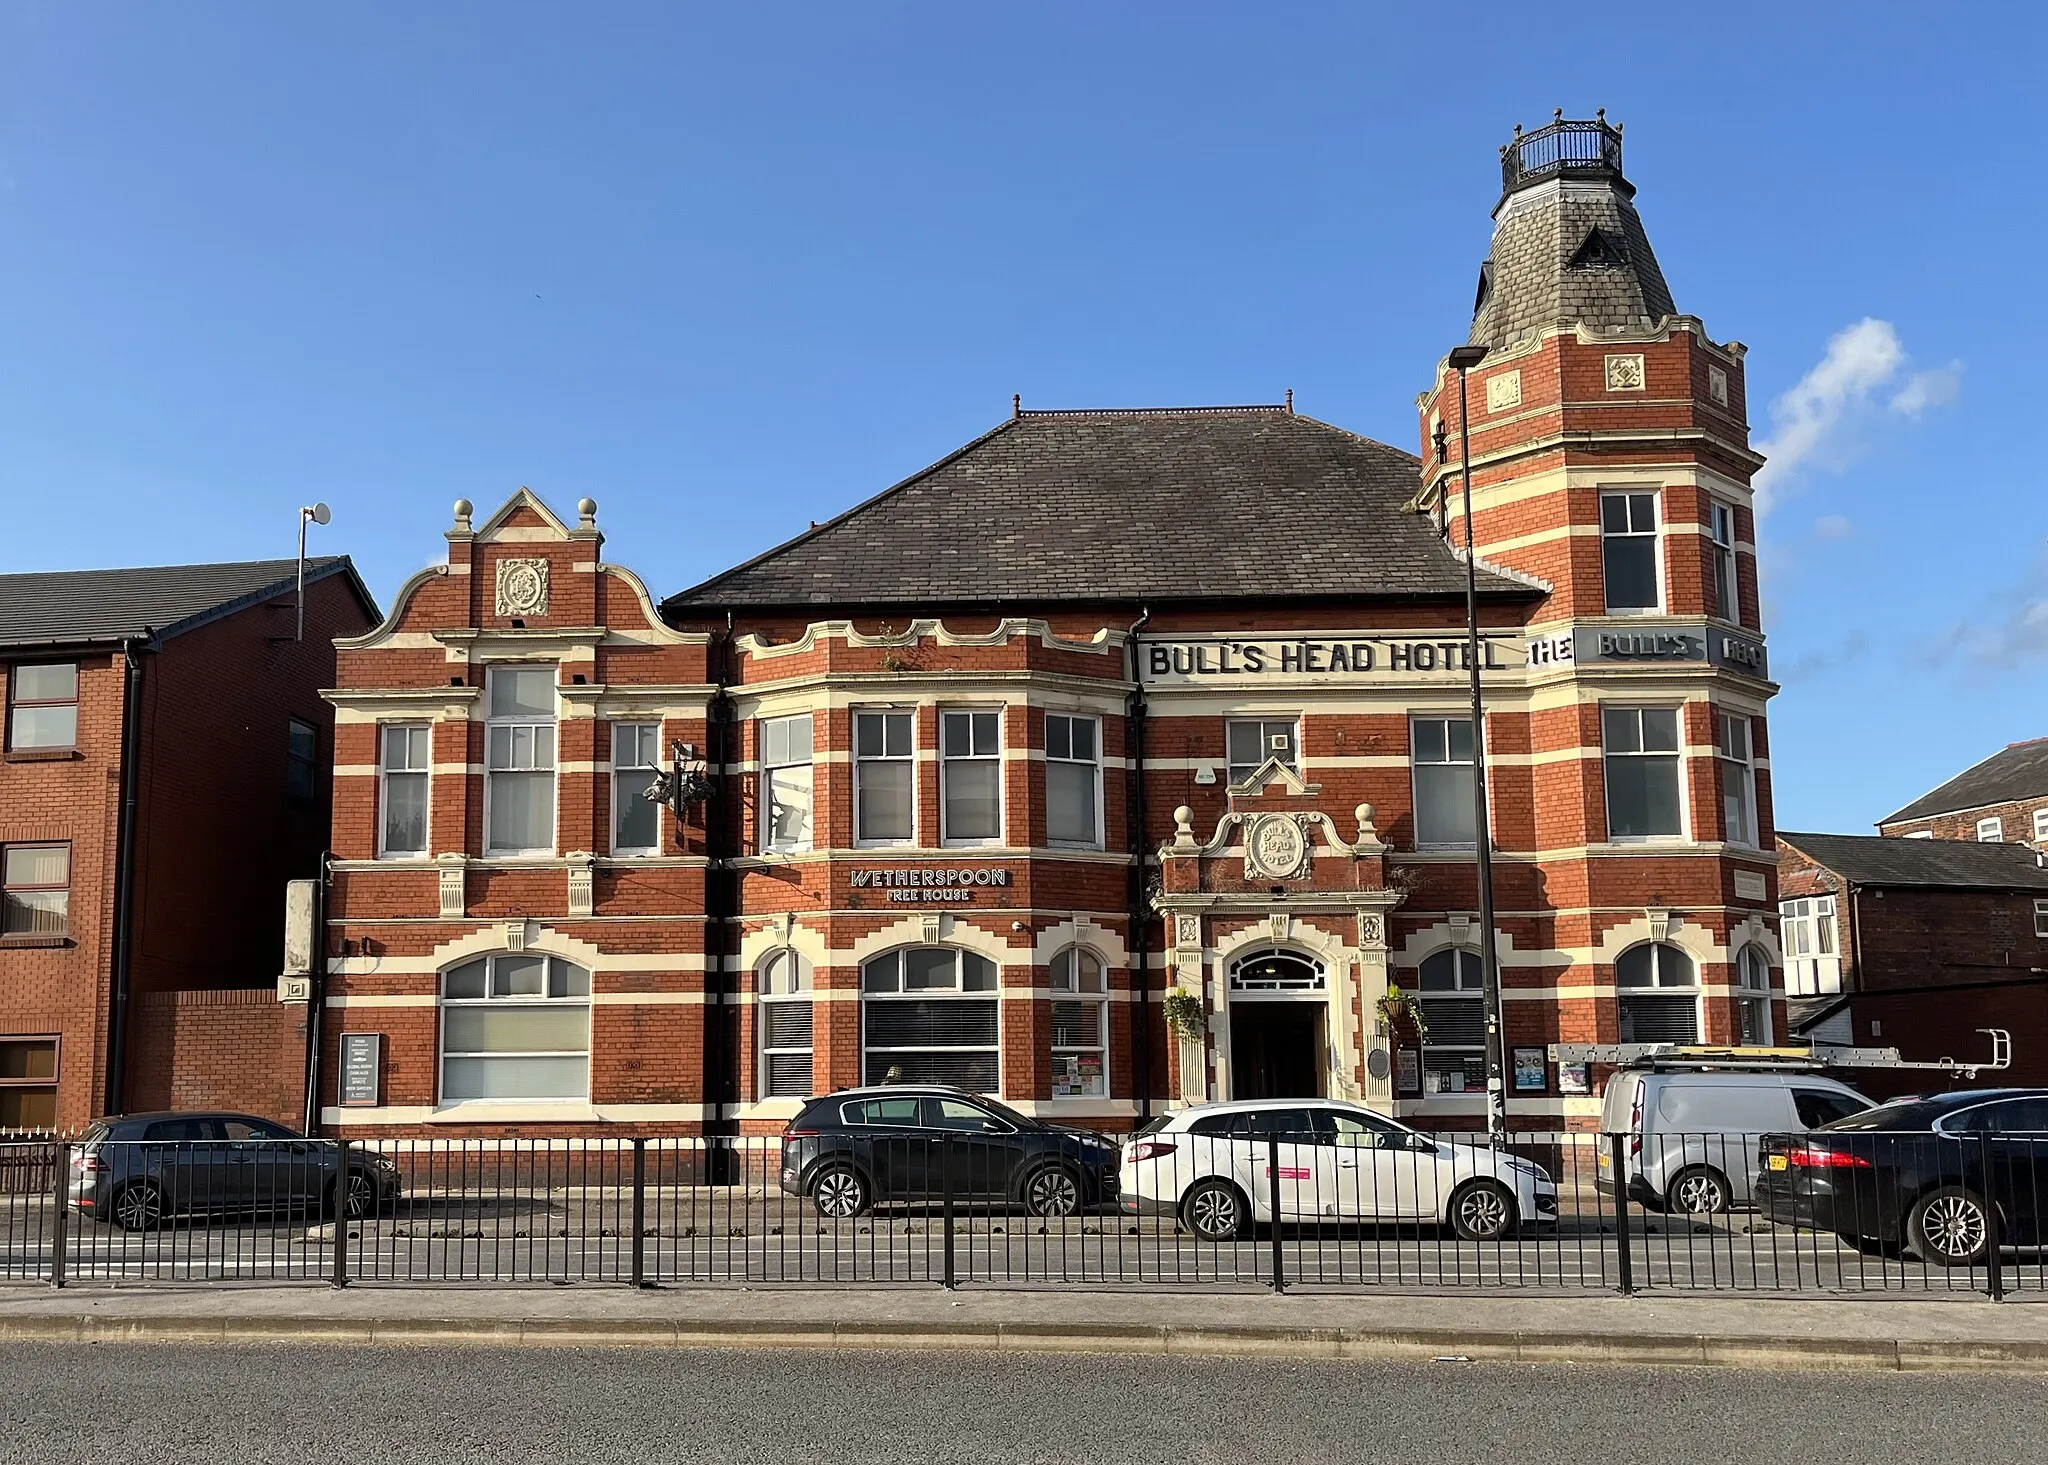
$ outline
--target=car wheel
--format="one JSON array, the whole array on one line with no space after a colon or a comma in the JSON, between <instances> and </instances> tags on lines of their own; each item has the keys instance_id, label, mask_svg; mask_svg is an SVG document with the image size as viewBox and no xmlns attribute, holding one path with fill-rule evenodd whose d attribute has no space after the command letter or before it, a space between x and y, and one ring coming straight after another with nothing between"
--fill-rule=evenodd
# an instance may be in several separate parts
<instances>
[{"instance_id":1,"label":"car wheel","mask_svg":"<svg viewBox=\"0 0 2048 1465\"><path fill-rule=\"evenodd\" d=\"M1947 1267L1973 1266L1985 1260L1989 1250L1989 1215L1984 1200L1962 1187L1943 1187L1927 1194L1914 1204L1908 1219L1907 1235L1913 1253L1924 1261Z\"/></svg>"},{"instance_id":2,"label":"car wheel","mask_svg":"<svg viewBox=\"0 0 2048 1465\"><path fill-rule=\"evenodd\" d=\"M837 1164L822 1169L813 1180L811 1192L814 1205L821 1216L835 1220L853 1219L865 1213L871 1204L867 1183L856 1170L847 1165Z\"/></svg>"},{"instance_id":3,"label":"car wheel","mask_svg":"<svg viewBox=\"0 0 2048 1465\"><path fill-rule=\"evenodd\" d=\"M1681 1171L1671 1182L1667 1190L1667 1207L1670 1212L1681 1214L1716 1214L1728 1212L1731 1202L1731 1187L1726 1177L1710 1166L1694 1166Z\"/></svg>"},{"instance_id":4,"label":"car wheel","mask_svg":"<svg viewBox=\"0 0 2048 1465\"><path fill-rule=\"evenodd\" d=\"M1454 1234L1461 1239L1477 1241L1498 1241L1511 1234L1516 1224L1516 1208L1512 1195L1497 1181L1482 1179L1466 1183L1453 1193L1448 1208L1449 1221Z\"/></svg>"},{"instance_id":5,"label":"car wheel","mask_svg":"<svg viewBox=\"0 0 2048 1465\"><path fill-rule=\"evenodd\" d=\"M1238 1239L1250 1228L1250 1208L1243 1194L1233 1185L1224 1181L1211 1179L1198 1182L1185 1196L1181 1208L1183 1221L1187 1228L1202 1240L1218 1243Z\"/></svg>"},{"instance_id":6,"label":"car wheel","mask_svg":"<svg viewBox=\"0 0 2048 1465\"><path fill-rule=\"evenodd\" d=\"M138 1181L126 1187L116 1195L113 1207L113 1221L119 1228L129 1231L143 1231L155 1229L161 1225L164 1217L163 1194L153 1182Z\"/></svg>"},{"instance_id":7,"label":"car wheel","mask_svg":"<svg viewBox=\"0 0 2048 1465\"><path fill-rule=\"evenodd\" d=\"M1081 1180L1064 1165L1042 1165L1024 1178L1024 1209L1036 1216L1070 1216L1081 1209Z\"/></svg>"},{"instance_id":8,"label":"car wheel","mask_svg":"<svg viewBox=\"0 0 2048 1465\"><path fill-rule=\"evenodd\" d=\"M351 1170L347 1175L342 1204L342 1216L349 1220L359 1220L373 1213L376 1203L376 1186L373 1178L363 1172ZM334 1209L333 1187L329 1187L328 1208L330 1212Z\"/></svg>"}]
</instances>

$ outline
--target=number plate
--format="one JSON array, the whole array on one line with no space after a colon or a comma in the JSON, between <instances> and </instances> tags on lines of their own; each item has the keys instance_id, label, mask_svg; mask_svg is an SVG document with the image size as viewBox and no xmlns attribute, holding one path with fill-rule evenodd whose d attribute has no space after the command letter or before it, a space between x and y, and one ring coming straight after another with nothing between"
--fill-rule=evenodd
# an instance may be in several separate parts
<instances>
[{"instance_id":1,"label":"number plate","mask_svg":"<svg viewBox=\"0 0 2048 1465\"><path fill-rule=\"evenodd\" d=\"M1788 1169L1788 1158L1782 1154L1774 1154L1767 1157L1766 1162L1767 1169L1774 1171L1784 1171Z\"/></svg>"}]
</instances>

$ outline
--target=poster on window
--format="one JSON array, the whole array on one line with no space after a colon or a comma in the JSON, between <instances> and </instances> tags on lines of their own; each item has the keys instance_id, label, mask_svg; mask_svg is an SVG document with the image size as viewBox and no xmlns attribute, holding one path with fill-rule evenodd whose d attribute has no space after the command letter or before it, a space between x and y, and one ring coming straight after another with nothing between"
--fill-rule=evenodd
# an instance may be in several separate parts
<instances>
[{"instance_id":1,"label":"poster on window","mask_svg":"<svg viewBox=\"0 0 2048 1465\"><path fill-rule=\"evenodd\" d=\"M1590 1093L1588 1066L1585 1062L1559 1065L1559 1090L1564 1095L1586 1095Z\"/></svg>"},{"instance_id":2,"label":"poster on window","mask_svg":"<svg viewBox=\"0 0 2048 1465\"><path fill-rule=\"evenodd\" d=\"M1403 1047L1397 1051L1397 1092L1402 1095L1419 1095L1422 1091L1422 1073L1419 1050Z\"/></svg>"},{"instance_id":3,"label":"poster on window","mask_svg":"<svg viewBox=\"0 0 2048 1465\"><path fill-rule=\"evenodd\" d=\"M1098 1053L1056 1054L1053 1059L1052 1096L1056 1098L1098 1096L1104 1093L1102 1055Z\"/></svg>"},{"instance_id":4,"label":"poster on window","mask_svg":"<svg viewBox=\"0 0 2048 1465\"><path fill-rule=\"evenodd\" d=\"M1547 1086L1547 1069L1546 1050L1541 1047L1515 1047L1513 1051L1513 1084L1515 1092L1543 1092Z\"/></svg>"}]
</instances>

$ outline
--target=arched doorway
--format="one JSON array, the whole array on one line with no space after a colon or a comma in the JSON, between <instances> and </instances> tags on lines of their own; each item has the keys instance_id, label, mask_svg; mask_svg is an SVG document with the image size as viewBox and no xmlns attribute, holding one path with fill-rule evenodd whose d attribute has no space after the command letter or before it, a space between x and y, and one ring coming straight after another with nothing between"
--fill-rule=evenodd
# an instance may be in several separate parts
<instances>
[{"instance_id":1,"label":"arched doorway","mask_svg":"<svg viewBox=\"0 0 2048 1465\"><path fill-rule=\"evenodd\" d=\"M1329 1062L1327 972L1321 961L1290 951L1269 948L1240 957L1229 965L1230 1097L1237 1100L1324 1097Z\"/></svg>"}]
</instances>

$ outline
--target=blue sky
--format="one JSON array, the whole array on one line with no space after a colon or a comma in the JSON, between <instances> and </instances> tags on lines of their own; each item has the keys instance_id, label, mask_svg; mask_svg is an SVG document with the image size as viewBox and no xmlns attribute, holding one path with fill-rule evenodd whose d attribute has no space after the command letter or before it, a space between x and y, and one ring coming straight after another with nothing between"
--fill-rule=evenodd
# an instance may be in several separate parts
<instances>
[{"instance_id":1,"label":"blue sky","mask_svg":"<svg viewBox=\"0 0 2048 1465\"><path fill-rule=\"evenodd\" d=\"M1857 830L2005 742L2048 732L2048 512L2030 429L2041 421L2037 59L2048 22L2016 5L1956 23L1931 6L1638 6L1603 23L1584 10L1270 5L81 5L0 3L0 570L289 555L298 504L324 498L337 515L314 543L353 554L380 598L437 553L454 497L488 507L526 483L563 508L594 495L614 554L672 592L882 488L1000 420L1014 390L1032 407L1278 401L1412 450L1415 394L1465 326L1509 127L1602 106L1624 124L1637 199L1681 309L1748 345L1753 428L1782 452L1763 533L1773 666L1785 686L1771 718L1780 825Z\"/></svg>"}]
</instances>

